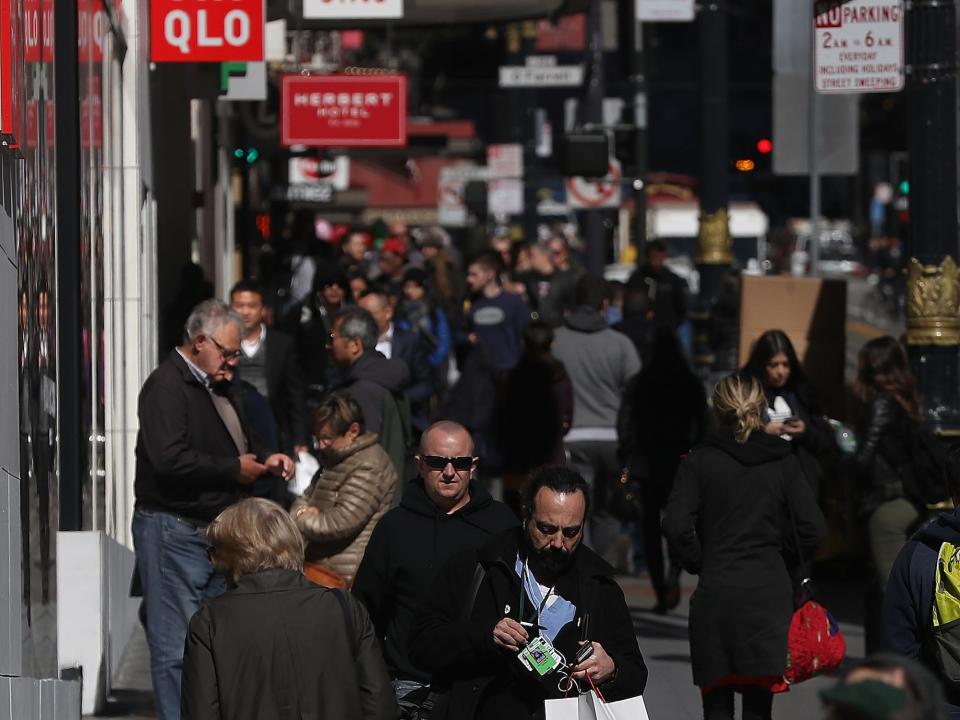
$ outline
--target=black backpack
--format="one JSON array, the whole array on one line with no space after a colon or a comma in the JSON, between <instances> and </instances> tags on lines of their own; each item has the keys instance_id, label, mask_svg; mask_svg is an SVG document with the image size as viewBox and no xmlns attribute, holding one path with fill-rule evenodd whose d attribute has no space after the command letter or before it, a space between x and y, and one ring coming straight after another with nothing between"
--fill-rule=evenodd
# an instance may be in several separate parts
<instances>
[{"instance_id":1,"label":"black backpack","mask_svg":"<svg viewBox=\"0 0 960 720\"><path fill-rule=\"evenodd\" d=\"M946 463L948 452L946 444L931 431L918 423L911 423L909 442L909 461L902 467L900 473L906 497L924 513L950 500L951 496L947 481Z\"/></svg>"}]
</instances>

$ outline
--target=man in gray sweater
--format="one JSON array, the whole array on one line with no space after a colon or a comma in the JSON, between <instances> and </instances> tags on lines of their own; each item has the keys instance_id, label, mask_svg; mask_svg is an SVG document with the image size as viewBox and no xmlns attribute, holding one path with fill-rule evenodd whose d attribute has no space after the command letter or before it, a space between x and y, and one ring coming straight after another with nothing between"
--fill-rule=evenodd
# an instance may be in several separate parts
<instances>
[{"instance_id":1,"label":"man in gray sweater","mask_svg":"<svg viewBox=\"0 0 960 720\"><path fill-rule=\"evenodd\" d=\"M563 363L572 382L574 393L574 406L572 427L565 438L572 464L590 484L593 495L592 510L588 525L588 544L606 560L616 567L618 563L617 542L620 532L620 522L610 514L608 498L620 472L617 450L617 436L616 425L622 394L628 380L640 370L640 359L631 341L624 335L609 328L604 316L605 296L605 281L594 275L584 275L577 284L574 308L568 314L564 326L556 330L553 356Z\"/></svg>"}]
</instances>

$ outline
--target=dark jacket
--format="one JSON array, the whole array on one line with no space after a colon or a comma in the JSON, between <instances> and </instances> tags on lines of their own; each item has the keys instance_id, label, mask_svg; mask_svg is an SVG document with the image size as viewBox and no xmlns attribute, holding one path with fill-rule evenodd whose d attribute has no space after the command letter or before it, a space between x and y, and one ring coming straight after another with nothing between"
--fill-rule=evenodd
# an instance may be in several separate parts
<instances>
[{"instance_id":1,"label":"dark jacket","mask_svg":"<svg viewBox=\"0 0 960 720\"><path fill-rule=\"evenodd\" d=\"M913 430L911 418L892 394L884 393L872 399L867 405L857 432L858 444L853 460L862 493L860 509L863 514L869 514L881 503L905 496L899 469L911 461L910 440Z\"/></svg>"},{"instance_id":2,"label":"dark jacket","mask_svg":"<svg viewBox=\"0 0 960 720\"><path fill-rule=\"evenodd\" d=\"M573 411L573 385L563 365L548 354L544 357L525 354L507 376L501 397L498 411L500 442L506 471L525 474L542 465L551 464L563 464L565 460L563 438L572 423Z\"/></svg>"},{"instance_id":3,"label":"dark jacket","mask_svg":"<svg viewBox=\"0 0 960 720\"><path fill-rule=\"evenodd\" d=\"M792 438L791 447L798 458L808 479L812 484L815 494L819 495L819 484L824 472L824 467L834 459L837 449L834 432L828 421L824 412L811 389L805 386L774 389L763 386L769 408L777 396L782 397L790 407L792 414L801 418L805 425L805 432Z\"/></svg>"},{"instance_id":4,"label":"dark jacket","mask_svg":"<svg viewBox=\"0 0 960 720\"><path fill-rule=\"evenodd\" d=\"M557 686L559 675L549 675L542 680L522 667L515 654L498 647L493 640L493 627L506 615L518 619L521 585L515 567L523 531L515 528L490 539L483 547L458 554L439 572L415 622L410 647L412 659L433 673L433 690L447 694L431 717L440 720L544 718L544 699L564 697ZM580 622L585 613L589 614L589 639L602 645L614 662L617 674L600 688L609 702L643 694L648 673L639 649L631 617L622 592L614 578L614 569L582 543L574 553L573 564L556 580L556 592L577 607L575 619L561 628L553 643L568 660L574 657L581 638ZM486 572L467 621L462 619L478 561ZM524 605L533 605L526 597Z\"/></svg>"},{"instance_id":5,"label":"dark jacket","mask_svg":"<svg viewBox=\"0 0 960 720\"><path fill-rule=\"evenodd\" d=\"M334 718L346 720L391 720L399 715L394 695L370 620L364 608L347 594L340 595L346 607L335 597L340 591L315 586L297 571L274 569L241 577L236 588L212 601L195 614L190 622L183 664L182 693L182 720L245 720L300 720L304 718Z\"/></svg>"},{"instance_id":6,"label":"dark jacket","mask_svg":"<svg viewBox=\"0 0 960 720\"><path fill-rule=\"evenodd\" d=\"M687 297L689 289L686 281L665 267L660 272L654 273L650 267L645 265L635 271L628 280L627 288L641 287L647 290L653 315L653 322L657 325L664 325L675 328L686 320L688 301Z\"/></svg>"},{"instance_id":7,"label":"dark jacket","mask_svg":"<svg viewBox=\"0 0 960 720\"><path fill-rule=\"evenodd\" d=\"M517 524L517 518L506 506L493 500L487 491L476 483L471 483L469 504L451 516L440 510L427 496L422 479L418 478L408 483L400 506L388 512L375 528L354 581L353 592L367 607L379 638L384 639L384 655L392 676L426 682L430 676L412 663L408 653L408 638L414 615L435 571L453 555L467 549L479 547L492 535Z\"/></svg>"},{"instance_id":8,"label":"dark jacket","mask_svg":"<svg viewBox=\"0 0 960 720\"><path fill-rule=\"evenodd\" d=\"M294 340L290 336L271 329L267 334L265 341L266 361L265 366L268 397L281 434L281 447L287 452L291 452L294 445L309 445L308 423L303 380Z\"/></svg>"},{"instance_id":9,"label":"dark jacket","mask_svg":"<svg viewBox=\"0 0 960 720\"><path fill-rule=\"evenodd\" d=\"M196 379L178 352L174 349L149 376L141 390L138 401L139 432L137 438L135 492L137 506L168 512L197 522L208 523L224 509L240 499L243 488L238 484L240 465L238 450L204 386ZM264 460L265 454L254 433L247 430L251 451ZM231 394L230 399L243 425L246 429L244 404Z\"/></svg>"},{"instance_id":10,"label":"dark jacket","mask_svg":"<svg viewBox=\"0 0 960 720\"><path fill-rule=\"evenodd\" d=\"M434 392L433 373L429 364L427 350L420 336L398 323L394 323L394 331L392 343L392 358L402 360L407 366L409 370L409 378L404 390L411 404L419 403L429 398Z\"/></svg>"},{"instance_id":11,"label":"dark jacket","mask_svg":"<svg viewBox=\"0 0 960 720\"><path fill-rule=\"evenodd\" d=\"M728 675L751 676L780 676L785 670L788 630L794 607L794 593L790 574L792 566L811 557L825 533L825 520L788 442L756 430L744 445L737 443L730 428L721 428L686 458L679 468L665 512L663 530L685 570L699 575L698 586L691 600L689 631L694 682L703 688ZM794 521L799 548L791 525L791 515Z\"/></svg>"},{"instance_id":12,"label":"dark jacket","mask_svg":"<svg viewBox=\"0 0 960 720\"><path fill-rule=\"evenodd\" d=\"M409 377L409 370L405 362L396 358L388 359L375 350L368 350L355 361L346 372L346 377L341 386L347 389L359 405L363 413L366 432L380 433L383 416L384 397L389 393L398 394L403 392Z\"/></svg>"},{"instance_id":13,"label":"dark jacket","mask_svg":"<svg viewBox=\"0 0 960 720\"><path fill-rule=\"evenodd\" d=\"M931 523L917 532L902 548L893 566L883 600L883 623L886 647L899 654L920 660L926 667L939 676L941 675L931 643L932 611L934 599L934 586L940 547L945 542L960 546L960 508L949 513L942 513ZM949 683L943 683L953 711L960 711L960 688L951 687Z\"/></svg>"}]
</instances>

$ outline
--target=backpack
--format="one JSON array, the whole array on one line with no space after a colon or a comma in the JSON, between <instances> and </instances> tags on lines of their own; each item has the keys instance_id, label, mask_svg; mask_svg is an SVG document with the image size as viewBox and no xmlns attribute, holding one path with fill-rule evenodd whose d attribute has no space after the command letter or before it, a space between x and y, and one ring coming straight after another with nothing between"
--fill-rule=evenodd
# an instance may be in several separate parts
<instances>
[{"instance_id":1,"label":"backpack","mask_svg":"<svg viewBox=\"0 0 960 720\"><path fill-rule=\"evenodd\" d=\"M950 493L948 489L946 469L947 448L943 442L928 429L916 423L912 423L908 445L910 460L899 470L906 497L924 513L950 499Z\"/></svg>"},{"instance_id":2,"label":"backpack","mask_svg":"<svg viewBox=\"0 0 960 720\"><path fill-rule=\"evenodd\" d=\"M940 549L936 567L930 634L933 655L936 661L938 669L944 679L951 683L960 683L960 545L955 545L949 542L942 542Z\"/></svg>"},{"instance_id":3,"label":"backpack","mask_svg":"<svg viewBox=\"0 0 960 720\"><path fill-rule=\"evenodd\" d=\"M383 399L381 427L378 442L390 458L397 474L397 480L393 505L398 505L402 497L406 479L411 476L410 470L407 466L413 446L413 437L409 402L403 393L395 394L386 390Z\"/></svg>"}]
</instances>

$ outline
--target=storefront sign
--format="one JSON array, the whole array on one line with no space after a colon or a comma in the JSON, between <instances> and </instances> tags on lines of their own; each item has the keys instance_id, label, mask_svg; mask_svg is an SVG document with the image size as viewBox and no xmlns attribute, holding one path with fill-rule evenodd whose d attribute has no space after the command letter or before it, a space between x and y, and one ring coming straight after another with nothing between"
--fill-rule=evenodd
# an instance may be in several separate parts
<instances>
[{"instance_id":1,"label":"storefront sign","mask_svg":"<svg viewBox=\"0 0 960 720\"><path fill-rule=\"evenodd\" d=\"M103 55L103 41L108 29L108 20L103 4L101 0L78 0L78 57L80 62L89 63L98 63L102 61ZM47 35L44 34L44 54L47 54Z\"/></svg>"},{"instance_id":2,"label":"storefront sign","mask_svg":"<svg viewBox=\"0 0 960 720\"><path fill-rule=\"evenodd\" d=\"M342 191L349 188L350 170L350 160L345 155L330 159L321 159L314 157L297 156L290 158L288 166L288 181L290 185L302 185L325 184L331 185L334 190Z\"/></svg>"},{"instance_id":3,"label":"storefront sign","mask_svg":"<svg viewBox=\"0 0 960 720\"><path fill-rule=\"evenodd\" d=\"M303 14L306 19L398 19L403 17L403 0L303 0Z\"/></svg>"},{"instance_id":4,"label":"storefront sign","mask_svg":"<svg viewBox=\"0 0 960 720\"><path fill-rule=\"evenodd\" d=\"M274 186L271 191L271 198L277 201L299 203L330 203L333 199L334 190L332 185L326 184L300 185Z\"/></svg>"},{"instance_id":5,"label":"storefront sign","mask_svg":"<svg viewBox=\"0 0 960 720\"><path fill-rule=\"evenodd\" d=\"M393 147L406 145L407 78L403 75L361 76L334 75L320 76L287 75L282 78L281 121L281 143L286 146L292 145L354 147L367 146Z\"/></svg>"},{"instance_id":6,"label":"storefront sign","mask_svg":"<svg viewBox=\"0 0 960 720\"><path fill-rule=\"evenodd\" d=\"M0 132L3 136L1 144L5 147L17 147L18 142L23 140L18 136L22 128L22 124L17 122L17 114L16 109L20 100L19 86L15 81L17 74L16 70L19 66L16 60L15 48L22 48L22 35L16 34L15 30L13 0L0 0Z\"/></svg>"},{"instance_id":7,"label":"storefront sign","mask_svg":"<svg viewBox=\"0 0 960 720\"><path fill-rule=\"evenodd\" d=\"M151 0L151 60L155 62L221 62L262 61L264 57L264 0Z\"/></svg>"},{"instance_id":8,"label":"storefront sign","mask_svg":"<svg viewBox=\"0 0 960 720\"><path fill-rule=\"evenodd\" d=\"M825 2L821 1L815 4L815 86L818 93L843 93L896 92L904 88L903 4L898 0L850 0L841 4L834 1Z\"/></svg>"}]
</instances>

